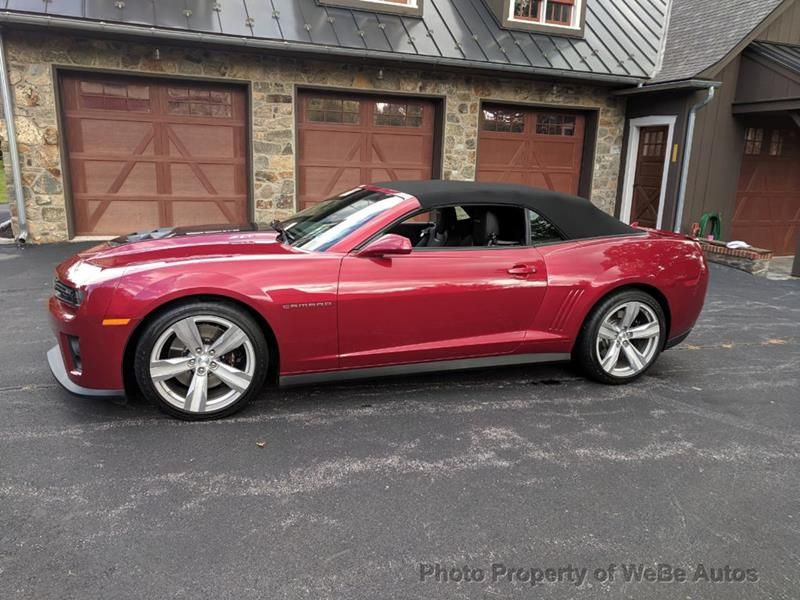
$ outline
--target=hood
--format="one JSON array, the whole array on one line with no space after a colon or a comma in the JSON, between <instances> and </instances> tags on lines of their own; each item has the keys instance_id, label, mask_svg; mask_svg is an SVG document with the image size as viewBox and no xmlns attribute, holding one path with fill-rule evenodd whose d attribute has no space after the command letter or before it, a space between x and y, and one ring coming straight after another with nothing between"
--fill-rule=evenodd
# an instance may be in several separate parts
<instances>
[{"instance_id":1,"label":"hood","mask_svg":"<svg viewBox=\"0 0 800 600\"><path fill-rule=\"evenodd\" d=\"M166 262L236 255L255 254L296 254L300 252L277 241L277 232L270 228L265 231L253 223L243 225L231 225L161 228L119 237L79 253L77 258L102 268L122 267L152 262Z\"/></svg>"}]
</instances>

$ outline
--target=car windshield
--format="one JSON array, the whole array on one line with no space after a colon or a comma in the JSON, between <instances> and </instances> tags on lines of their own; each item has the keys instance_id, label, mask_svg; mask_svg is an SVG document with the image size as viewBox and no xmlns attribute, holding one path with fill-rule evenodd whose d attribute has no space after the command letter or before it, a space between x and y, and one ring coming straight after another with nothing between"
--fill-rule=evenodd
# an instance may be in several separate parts
<instances>
[{"instance_id":1,"label":"car windshield","mask_svg":"<svg viewBox=\"0 0 800 600\"><path fill-rule=\"evenodd\" d=\"M279 231L283 242L295 247L310 251L324 251L378 215L402 202L403 198L383 192L361 189L359 188L318 203L298 213L286 221L276 223L272 226Z\"/></svg>"}]
</instances>

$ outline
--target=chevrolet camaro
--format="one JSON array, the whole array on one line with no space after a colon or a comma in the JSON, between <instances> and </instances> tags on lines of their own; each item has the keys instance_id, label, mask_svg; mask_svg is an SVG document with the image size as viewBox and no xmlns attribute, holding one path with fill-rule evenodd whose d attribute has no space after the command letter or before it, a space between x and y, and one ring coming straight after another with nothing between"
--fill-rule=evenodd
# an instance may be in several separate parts
<instances>
[{"instance_id":1,"label":"chevrolet camaro","mask_svg":"<svg viewBox=\"0 0 800 600\"><path fill-rule=\"evenodd\" d=\"M72 393L115 396L137 388L169 415L185 419L221 418L238 410L259 393L267 380L273 385L418 372L436 372L477 367L573 360L588 377L607 384L630 383L645 374L662 351L683 341L694 326L704 302L709 273L699 244L681 235L627 226L581 198L514 185L435 181L368 184L323 201L271 226L163 228L118 238L75 255L58 266L49 311L58 343L47 354L55 378Z\"/></svg>"}]
</instances>

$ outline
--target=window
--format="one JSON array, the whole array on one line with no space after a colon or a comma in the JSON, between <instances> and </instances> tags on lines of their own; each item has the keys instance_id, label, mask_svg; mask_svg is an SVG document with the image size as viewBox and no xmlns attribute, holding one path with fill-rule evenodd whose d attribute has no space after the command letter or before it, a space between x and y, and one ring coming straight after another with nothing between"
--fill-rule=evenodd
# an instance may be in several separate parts
<instances>
[{"instance_id":1,"label":"window","mask_svg":"<svg viewBox=\"0 0 800 600\"><path fill-rule=\"evenodd\" d=\"M228 118L232 116L232 96L229 92L205 89L169 87L167 91L168 99L168 112L173 115L204 116Z\"/></svg>"},{"instance_id":2,"label":"window","mask_svg":"<svg viewBox=\"0 0 800 600\"><path fill-rule=\"evenodd\" d=\"M780 130L773 130L771 135L769 151L769 156L781 156L783 152L783 148L784 132Z\"/></svg>"},{"instance_id":3,"label":"window","mask_svg":"<svg viewBox=\"0 0 800 600\"><path fill-rule=\"evenodd\" d=\"M417 128L422 126L423 122L423 106L407 103L389 102L375 102L374 123L377 126L400 127L412 127Z\"/></svg>"},{"instance_id":4,"label":"window","mask_svg":"<svg viewBox=\"0 0 800 600\"><path fill-rule=\"evenodd\" d=\"M360 121L360 102L356 100L346 100L329 97L316 97L307 99L308 120L314 122L320 122L350 124L358 124Z\"/></svg>"},{"instance_id":5,"label":"window","mask_svg":"<svg viewBox=\"0 0 800 600\"><path fill-rule=\"evenodd\" d=\"M762 150L764 135L764 130L760 128L747 128L745 138L745 155L760 155Z\"/></svg>"},{"instance_id":6,"label":"window","mask_svg":"<svg viewBox=\"0 0 800 600\"><path fill-rule=\"evenodd\" d=\"M576 125L576 117L571 115L566 115L542 113L537 115L536 133L540 135L567 136L571 137L575 135Z\"/></svg>"},{"instance_id":7,"label":"window","mask_svg":"<svg viewBox=\"0 0 800 600\"><path fill-rule=\"evenodd\" d=\"M545 244L563 241L563 237L553 225L534 211L528 210L530 229L530 244L535 246Z\"/></svg>"},{"instance_id":8,"label":"window","mask_svg":"<svg viewBox=\"0 0 800 600\"><path fill-rule=\"evenodd\" d=\"M422 16L424 0L317 0L319 4L340 7L362 9L411 16Z\"/></svg>"},{"instance_id":9,"label":"window","mask_svg":"<svg viewBox=\"0 0 800 600\"><path fill-rule=\"evenodd\" d=\"M647 130L643 133L641 142L642 150L642 156L647 157L663 157L665 152L665 132L662 128L658 130Z\"/></svg>"},{"instance_id":10,"label":"window","mask_svg":"<svg viewBox=\"0 0 800 600\"><path fill-rule=\"evenodd\" d=\"M525 116L523 112L514 111L505 109L485 108L482 113L482 129L486 131L518 133L523 133L525 128L524 118Z\"/></svg>"},{"instance_id":11,"label":"window","mask_svg":"<svg viewBox=\"0 0 800 600\"><path fill-rule=\"evenodd\" d=\"M527 245L524 209L515 206L475 205L452 205L437 208L428 212L414 214L385 232L405 236L411 241L412 246L419 249L486 247L518 247Z\"/></svg>"},{"instance_id":12,"label":"window","mask_svg":"<svg viewBox=\"0 0 800 600\"><path fill-rule=\"evenodd\" d=\"M384 193L357 188L316 204L298 213L286 221L273 223L273 227L280 232L280 241L308 251L325 251L377 216L404 201L401 197Z\"/></svg>"},{"instance_id":13,"label":"window","mask_svg":"<svg viewBox=\"0 0 800 600\"><path fill-rule=\"evenodd\" d=\"M552 25L564 27L577 27L578 6L575 5L581 0L514 0L511 4L511 21L518 21L546 25Z\"/></svg>"},{"instance_id":14,"label":"window","mask_svg":"<svg viewBox=\"0 0 800 600\"><path fill-rule=\"evenodd\" d=\"M142 85L93 81L81 81L79 88L80 104L82 108L93 109L116 110L139 112L150 112L150 88L146 85Z\"/></svg>"},{"instance_id":15,"label":"window","mask_svg":"<svg viewBox=\"0 0 800 600\"><path fill-rule=\"evenodd\" d=\"M519 0L515 2L514 11L514 18L539 22L540 20L540 8L541 0Z\"/></svg>"}]
</instances>

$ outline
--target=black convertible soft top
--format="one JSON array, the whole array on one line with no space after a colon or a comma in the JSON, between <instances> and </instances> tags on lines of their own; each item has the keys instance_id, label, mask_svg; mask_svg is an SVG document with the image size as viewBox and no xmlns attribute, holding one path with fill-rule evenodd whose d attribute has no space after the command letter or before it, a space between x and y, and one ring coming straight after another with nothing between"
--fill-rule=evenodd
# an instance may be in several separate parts
<instances>
[{"instance_id":1,"label":"black convertible soft top","mask_svg":"<svg viewBox=\"0 0 800 600\"><path fill-rule=\"evenodd\" d=\"M586 199L543 189L510 184L436 180L398 181L372 184L376 186L408 194L417 198L423 208L430 208L450 204L507 204L523 206L531 209L552 223L569 239L577 239L642 233L601 210Z\"/></svg>"}]
</instances>

